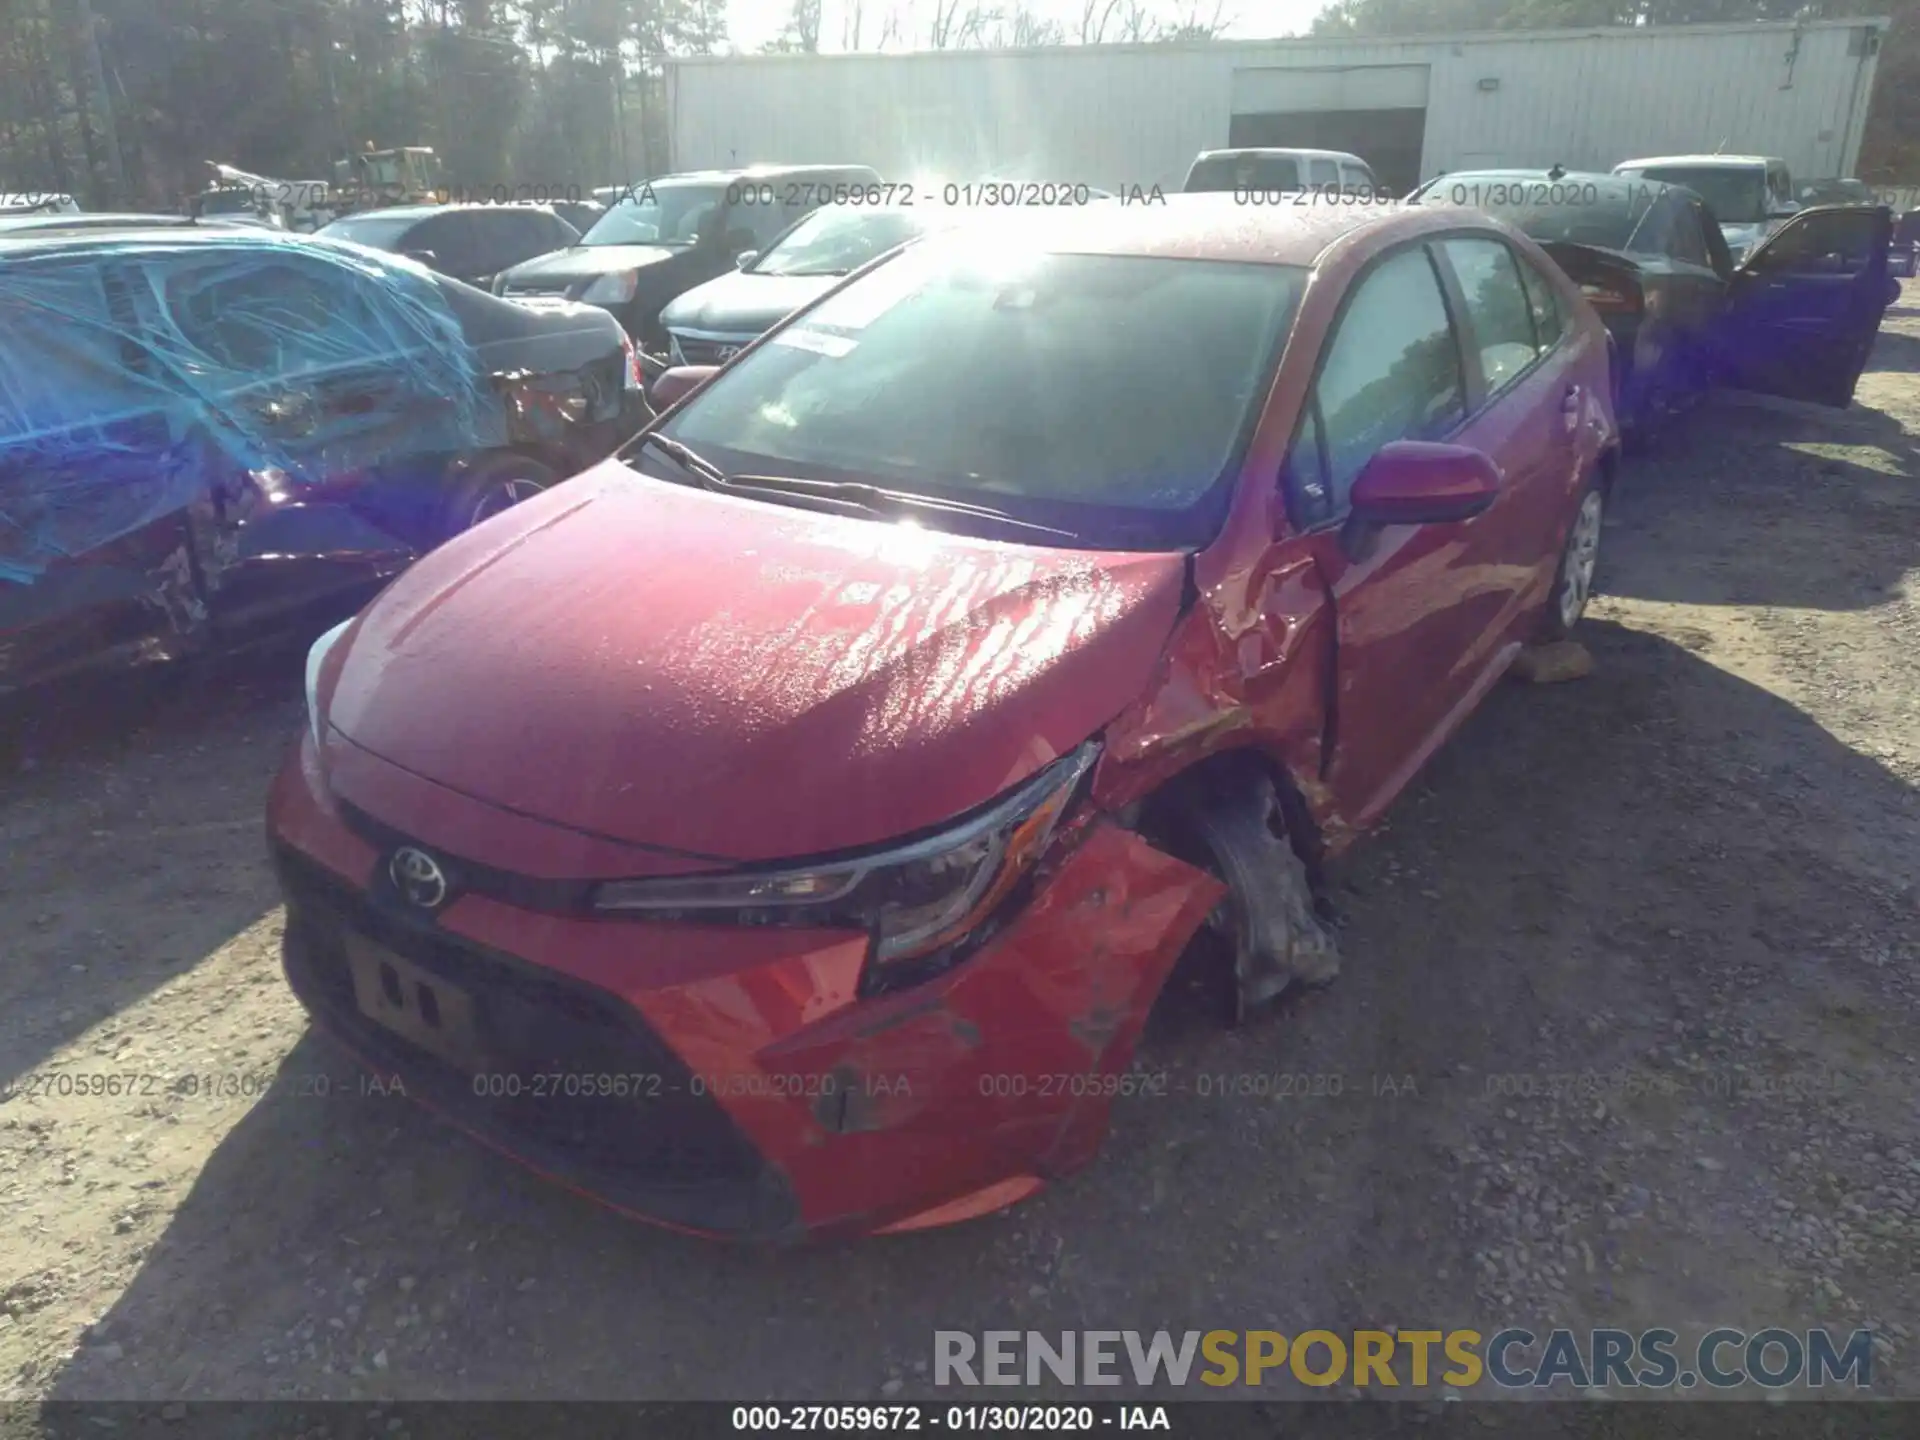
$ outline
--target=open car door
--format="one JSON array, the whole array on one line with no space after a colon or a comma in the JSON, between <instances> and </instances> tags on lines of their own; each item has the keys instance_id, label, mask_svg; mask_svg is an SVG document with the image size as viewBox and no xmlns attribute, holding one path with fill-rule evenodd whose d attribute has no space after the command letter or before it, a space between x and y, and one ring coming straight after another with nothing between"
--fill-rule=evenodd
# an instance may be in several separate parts
<instances>
[{"instance_id":1,"label":"open car door","mask_svg":"<svg viewBox=\"0 0 1920 1440\"><path fill-rule=\"evenodd\" d=\"M1884 312L1899 291L1886 262L1892 227L1890 212L1884 207L1834 206L1801 211L1754 247L1732 276L1718 347L1725 382L1731 386L1844 408L1850 404Z\"/></svg>"}]
</instances>

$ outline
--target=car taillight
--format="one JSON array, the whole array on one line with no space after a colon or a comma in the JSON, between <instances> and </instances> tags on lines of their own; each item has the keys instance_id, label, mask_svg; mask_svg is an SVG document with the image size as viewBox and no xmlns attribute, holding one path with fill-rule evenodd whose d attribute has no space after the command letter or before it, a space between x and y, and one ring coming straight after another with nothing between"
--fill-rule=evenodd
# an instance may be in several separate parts
<instances>
[{"instance_id":1,"label":"car taillight","mask_svg":"<svg viewBox=\"0 0 1920 1440\"><path fill-rule=\"evenodd\" d=\"M623 389L632 392L644 390L644 372L642 366L640 352L629 337L623 333L622 340L626 362Z\"/></svg>"},{"instance_id":2,"label":"car taillight","mask_svg":"<svg viewBox=\"0 0 1920 1440\"><path fill-rule=\"evenodd\" d=\"M1580 287L1582 294L1596 310L1605 313L1638 313L1643 307L1642 294L1637 287L1589 282L1583 282Z\"/></svg>"}]
</instances>

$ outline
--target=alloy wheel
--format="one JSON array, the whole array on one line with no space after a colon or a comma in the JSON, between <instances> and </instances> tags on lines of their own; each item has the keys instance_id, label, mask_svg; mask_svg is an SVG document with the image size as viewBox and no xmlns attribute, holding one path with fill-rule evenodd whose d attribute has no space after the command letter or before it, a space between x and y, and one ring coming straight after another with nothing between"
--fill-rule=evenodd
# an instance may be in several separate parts
<instances>
[{"instance_id":1,"label":"alloy wheel","mask_svg":"<svg viewBox=\"0 0 1920 1440\"><path fill-rule=\"evenodd\" d=\"M1557 599L1559 619L1563 629L1571 629L1581 617L1591 596L1601 537L1604 501L1600 491L1592 488L1584 496L1569 535L1563 560L1561 588Z\"/></svg>"},{"instance_id":2,"label":"alloy wheel","mask_svg":"<svg viewBox=\"0 0 1920 1440\"><path fill-rule=\"evenodd\" d=\"M509 508L540 493L543 487L534 479L523 477L507 477L489 486L477 497L470 515L468 527L476 526Z\"/></svg>"}]
</instances>

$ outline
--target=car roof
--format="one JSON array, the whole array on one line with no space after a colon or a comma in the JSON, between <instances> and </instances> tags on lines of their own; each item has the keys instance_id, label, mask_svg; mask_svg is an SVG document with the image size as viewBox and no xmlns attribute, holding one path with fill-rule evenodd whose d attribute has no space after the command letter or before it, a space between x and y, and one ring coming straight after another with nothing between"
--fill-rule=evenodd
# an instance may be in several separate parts
<instances>
[{"instance_id":1,"label":"car roof","mask_svg":"<svg viewBox=\"0 0 1920 1440\"><path fill-rule=\"evenodd\" d=\"M123 228L62 227L56 226L15 229L0 227L0 258L30 258L35 251L70 253L92 249L107 253L144 243L170 247L199 243L232 245L236 242L278 248L307 242L305 237L257 226L194 221L177 225L145 221Z\"/></svg>"},{"instance_id":2,"label":"car roof","mask_svg":"<svg viewBox=\"0 0 1920 1440\"><path fill-rule=\"evenodd\" d=\"M32 212L16 214L0 213L0 228L10 232L31 230L144 228L164 226L191 226L199 222L193 217L130 212L52 213Z\"/></svg>"},{"instance_id":3,"label":"car roof","mask_svg":"<svg viewBox=\"0 0 1920 1440\"><path fill-rule=\"evenodd\" d=\"M647 187L670 184L721 183L748 178L847 173L851 172L874 173L871 166L849 162L845 164L764 164L728 169L712 169L666 174L628 186L600 187L614 190L617 195L624 188L637 192Z\"/></svg>"},{"instance_id":4,"label":"car roof","mask_svg":"<svg viewBox=\"0 0 1920 1440\"><path fill-rule=\"evenodd\" d=\"M1375 229L1407 235L1477 223L1466 213L1390 203L1266 207L1240 204L1227 192L1166 195L1164 203L1104 203L1082 207L1030 210L987 210L976 219L979 226L1018 226L1021 240L1053 252L1311 266L1329 247L1353 234Z\"/></svg>"},{"instance_id":5,"label":"car roof","mask_svg":"<svg viewBox=\"0 0 1920 1440\"><path fill-rule=\"evenodd\" d=\"M1615 170L1631 167L1678 166L1733 168L1750 168L1772 164L1785 164L1781 158L1748 155L1697 154L1653 157L1624 161L1615 166Z\"/></svg>"},{"instance_id":6,"label":"car roof","mask_svg":"<svg viewBox=\"0 0 1920 1440\"><path fill-rule=\"evenodd\" d=\"M1546 170L1501 169L1497 170L1466 170L1450 172L1424 184L1422 190L1441 185L1466 181L1487 182L1538 182L1550 185L1587 185L1606 190L1629 190L1649 192L1656 195L1668 191L1682 191L1686 188L1674 183L1615 173L1563 171L1556 177Z\"/></svg>"},{"instance_id":7,"label":"car roof","mask_svg":"<svg viewBox=\"0 0 1920 1440\"><path fill-rule=\"evenodd\" d=\"M1196 157L1195 164L1208 160L1236 158L1257 158L1267 156L1278 156L1300 158L1326 158L1366 165L1366 161L1359 156L1350 152L1302 147L1232 147L1202 151Z\"/></svg>"},{"instance_id":8,"label":"car roof","mask_svg":"<svg viewBox=\"0 0 1920 1440\"><path fill-rule=\"evenodd\" d=\"M474 202L424 203L353 212L336 218L341 220L376 219L424 219L444 213L468 211L498 211L551 210L550 203L530 201L488 202Z\"/></svg>"}]
</instances>

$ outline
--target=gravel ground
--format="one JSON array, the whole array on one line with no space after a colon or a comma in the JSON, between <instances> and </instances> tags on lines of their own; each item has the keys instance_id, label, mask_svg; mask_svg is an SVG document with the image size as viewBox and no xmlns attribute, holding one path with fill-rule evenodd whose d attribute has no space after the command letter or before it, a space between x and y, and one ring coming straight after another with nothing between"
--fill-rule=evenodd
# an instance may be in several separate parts
<instances>
[{"instance_id":1,"label":"gravel ground","mask_svg":"<svg viewBox=\"0 0 1920 1440\"><path fill-rule=\"evenodd\" d=\"M934 1329L1438 1327L1874 1327L1877 1393L1920 1394L1920 1150L1916 879L1920 872L1920 308L1893 311L1853 412L1720 401L1637 466L1606 541L1607 592L1584 629L1598 669L1573 684L1502 687L1336 878L1347 920L1345 973L1336 985L1230 1036L1175 1006L1142 1062L1175 1077L1167 1095L1122 1102L1098 1163L1013 1213L949 1231L778 1255L688 1241L635 1226L526 1176L363 1082L305 1023L276 970L280 918L259 835L263 788L300 716L297 657L113 700L3 784L0 880L0 1077L20 1090L0 1104L0 1398L483 1397L856 1399L928 1396ZM133 1094L64 1095L74 1076L133 1075ZM1235 1076L1311 1076L1305 1095L1200 1093L1283 1088Z\"/></svg>"}]
</instances>

